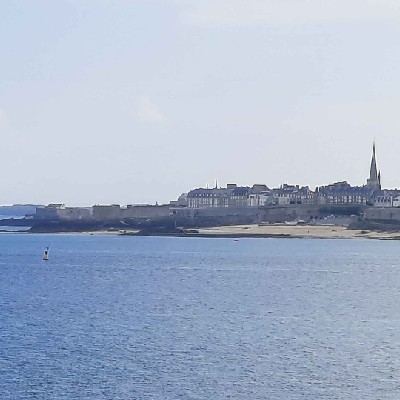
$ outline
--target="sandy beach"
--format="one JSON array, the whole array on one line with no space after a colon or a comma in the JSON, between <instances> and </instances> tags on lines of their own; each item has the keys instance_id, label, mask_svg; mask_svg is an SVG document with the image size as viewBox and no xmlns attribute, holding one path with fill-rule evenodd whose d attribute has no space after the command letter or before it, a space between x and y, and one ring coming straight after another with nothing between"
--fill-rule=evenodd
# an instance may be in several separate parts
<instances>
[{"instance_id":1,"label":"sandy beach","mask_svg":"<svg viewBox=\"0 0 400 400\"><path fill-rule=\"evenodd\" d=\"M205 228L199 229L199 233L209 236L213 235L218 236L240 236L244 237L249 236L282 237L293 238L316 238L333 239L338 238L343 239L362 238L388 240L400 239L400 232L379 232L367 230L349 230L345 227L341 226L327 225L301 225L272 224L270 225L250 225L228 226L209 228Z\"/></svg>"},{"instance_id":2,"label":"sandy beach","mask_svg":"<svg viewBox=\"0 0 400 400\"><path fill-rule=\"evenodd\" d=\"M352 239L357 238L387 240L400 240L400 232L389 232L366 230L350 230L343 226L327 225L299 225L277 224L264 225L251 224L247 225L225 226L195 229L199 233L188 233L187 236L198 237L245 237L256 237L297 238L341 239ZM63 231L55 232L50 233L69 235L73 234L90 235L117 235L138 236L142 235L139 230L131 229L133 230L106 230L84 231L71 231L67 232ZM22 233L24 234L31 233L26 231L0 231L0 234ZM163 236L182 236L175 233L169 233L159 235ZM159 236L156 232L147 236Z\"/></svg>"}]
</instances>

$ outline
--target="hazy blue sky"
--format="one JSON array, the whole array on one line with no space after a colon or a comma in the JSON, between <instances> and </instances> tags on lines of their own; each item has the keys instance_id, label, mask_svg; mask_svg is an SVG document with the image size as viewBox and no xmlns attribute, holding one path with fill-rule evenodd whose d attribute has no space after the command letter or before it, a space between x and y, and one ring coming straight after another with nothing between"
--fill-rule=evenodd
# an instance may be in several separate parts
<instances>
[{"instance_id":1,"label":"hazy blue sky","mask_svg":"<svg viewBox=\"0 0 400 400\"><path fill-rule=\"evenodd\" d=\"M344 179L355 185L364 185L368 174L373 138L377 144L377 159L384 187L400 187L400 0L175 0L16 0L0 2L0 121L1 155L0 204L23 202L65 202L69 205L91 205L95 203L115 203L166 202L195 187L231 183L246 185L264 183L271 187L286 183L316 186Z\"/></svg>"}]
</instances>

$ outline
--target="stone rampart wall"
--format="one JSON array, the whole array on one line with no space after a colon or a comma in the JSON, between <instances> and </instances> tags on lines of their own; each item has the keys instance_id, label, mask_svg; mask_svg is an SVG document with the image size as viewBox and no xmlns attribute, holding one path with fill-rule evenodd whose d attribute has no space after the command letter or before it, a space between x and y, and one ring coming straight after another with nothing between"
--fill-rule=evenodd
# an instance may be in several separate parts
<instances>
[{"instance_id":1,"label":"stone rampart wall","mask_svg":"<svg viewBox=\"0 0 400 400\"><path fill-rule=\"evenodd\" d=\"M371 207L365 210L365 218L368 220L389 220L400 221L400 208L396 207Z\"/></svg>"},{"instance_id":2,"label":"stone rampart wall","mask_svg":"<svg viewBox=\"0 0 400 400\"><path fill-rule=\"evenodd\" d=\"M121 209L122 218L153 218L164 217L168 216L172 213L170 205L165 206L130 206L125 209Z\"/></svg>"},{"instance_id":3,"label":"stone rampart wall","mask_svg":"<svg viewBox=\"0 0 400 400\"><path fill-rule=\"evenodd\" d=\"M363 206L328 205L296 205L290 206L279 206L260 208L259 213L260 220L263 222L279 222L292 221L298 219L308 221L312 219L321 219L331 215L338 216L345 216L358 215L363 211Z\"/></svg>"},{"instance_id":4,"label":"stone rampart wall","mask_svg":"<svg viewBox=\"0 0 400 400\"><path fill-rule=\"evenodd\" d=\"M91 218L91 213L90 209L86 208L70 207L66 207L68 208L58 210L58 217L62 220L86 220Z\"/></svg>"},{"instance_id":5,"label":"stone rampart wall","mask_svg":"<svg viewBox=\"0 0 400 400\"><path fill-rule=\"evenodd\" d=\"M203 208L173 208L172 211L175 215L184 217L193 218L210 218L214 217L216 218L223 217L235 217L239 216L248 217L258 217L259 211L259 207L207 207Z\"/></svg>"},{"instance_id":6,"label":"stone rampart wall","mask_svg":"<svg viewBox=\"0 0 400 400\"><path fill-rule=\"evenodd\" d=\"M92 207L93 220L102 221L117 220L121 219L121 209L119 205L96 205Z\"/></svg>"}]
</instances>

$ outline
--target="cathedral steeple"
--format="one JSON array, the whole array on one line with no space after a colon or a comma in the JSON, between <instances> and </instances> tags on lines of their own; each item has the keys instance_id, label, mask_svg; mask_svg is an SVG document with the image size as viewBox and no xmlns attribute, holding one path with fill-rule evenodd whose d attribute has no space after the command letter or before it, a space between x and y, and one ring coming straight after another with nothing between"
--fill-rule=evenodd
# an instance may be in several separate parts
<instances>
[{"instance_id":1,"label":"cathedral steeple","mask_svg":"<svg viewBox=\"0 0 400 400\"><path fill-rule=\"evenodd\" d=\"M370 171L370 175L369 179L372 180L377 180L378 178L377 173L376 158L376 154L375 141L373 144L373 150L371 162Z\"/></svg>"},{"instance_id":2,"label":"cathedral steeple","mask_svg":"<svg viewBox=\"0 0 400 400\"><path fill-rule=\"evenodd\" d=\"M370 172L369 179L367 179L367 187L369 187L377 190L381 188L380 181L380 171L378 174L378 171L376 161L376 153L375 140L373 143L373 149L370 168Z\"/></svg>"}]
</instances>

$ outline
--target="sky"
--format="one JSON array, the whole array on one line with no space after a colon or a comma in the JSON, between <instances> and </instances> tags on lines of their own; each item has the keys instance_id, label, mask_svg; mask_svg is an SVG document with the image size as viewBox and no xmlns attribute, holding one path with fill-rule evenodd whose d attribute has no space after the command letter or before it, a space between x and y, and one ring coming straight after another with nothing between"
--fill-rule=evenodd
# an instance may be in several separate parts
<instances>
[{"instance_id":1,"label":"sky","mask_svg":"<svg viewBox=\"0 0 400 400\"><path fill-rule=\"evenodd\" d=\"M354 185L364 185L368 176L373 141L376 141L377 161L385 188L400 187L399 159L400 143L400 2L395 0L21 0L0 2L0 171L0 204L61 202L69 205L165 203L194 188L234 183L245 186L261 183L274 187L287 183L314 187L345 180Z\"/></svg>"}]
</instances>

